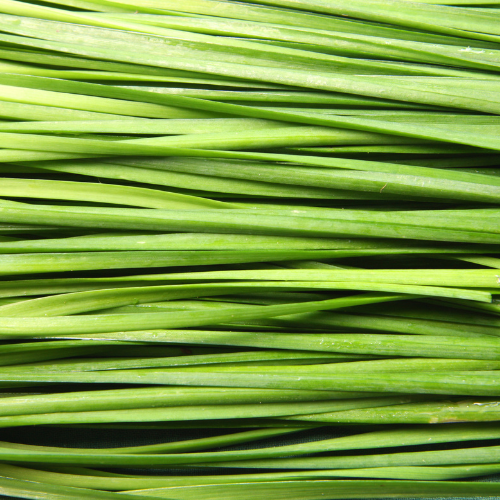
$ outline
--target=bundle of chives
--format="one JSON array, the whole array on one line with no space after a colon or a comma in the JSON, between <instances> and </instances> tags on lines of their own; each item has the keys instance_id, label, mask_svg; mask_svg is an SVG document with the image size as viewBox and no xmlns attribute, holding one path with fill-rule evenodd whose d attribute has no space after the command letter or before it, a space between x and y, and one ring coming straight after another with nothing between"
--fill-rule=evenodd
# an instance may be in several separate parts
<instances>
[{"instance_id":1,"label":"bundle of chives","mask_svg":"<svg viewBox=\"0 0 500 500\"><path fill-rule=\"evenodd\" d=\"M289 500L500 496L500 484L473 479L500 473L500 225L500 23L500 3L489 0L353 0L347 4L339 0L58 0L36 1L0 0L0 429L0 494L13 498L88 499L166 498L185 499L257 499L271 496Z\"/></svg>"}]
</instances>

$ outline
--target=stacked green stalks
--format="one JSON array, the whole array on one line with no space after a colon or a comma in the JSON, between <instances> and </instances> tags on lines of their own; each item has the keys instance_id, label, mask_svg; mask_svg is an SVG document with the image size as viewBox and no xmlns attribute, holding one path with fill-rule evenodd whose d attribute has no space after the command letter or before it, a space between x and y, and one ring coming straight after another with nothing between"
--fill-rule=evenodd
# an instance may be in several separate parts
<instances>
[{"instance_id":1,"label":"stacked green stalks","mask_svg":"<svg viewBox=\"0 0 500 500\"><path fill-rule=\"evenodd\" d=\"M312 500L423 497L500 497L500 483L477 480L500 471L500 2L489 0L253 0L238 2L231 0L0 0L0 439L0 486L0 493L11 498L125 500L139 495L177 500L260 499ZM42 437L75 432L136 436L118 447L97 439L89 446L67 448ZM35 425L41 439L21 437ZM156 430L161 438L146 440Z\"/></svg>"}]
</instances>

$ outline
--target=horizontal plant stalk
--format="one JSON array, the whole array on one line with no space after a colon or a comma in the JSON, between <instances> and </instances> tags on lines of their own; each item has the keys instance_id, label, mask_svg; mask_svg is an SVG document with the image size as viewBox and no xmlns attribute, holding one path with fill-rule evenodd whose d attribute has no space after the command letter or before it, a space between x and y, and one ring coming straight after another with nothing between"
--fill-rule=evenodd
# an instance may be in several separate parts
<instances>
[{"instance_id":1,"label":"horizontal plant stalk","mask_svg":"<svg viewBox=\"0 0 500 500\"><path fill-rule=\"evenodd\" d=\"M470 355L477 359L499 359L499 341L495 338L461 338L459 343L455 337L422 335L423 336L384 334L340 334L314 333L300 334L288 332L284 335L267 331L261 332L237 331L238 335L231 335L230 331L196 330L156 330L152 331L118 332L107 334L67 336L73 338L101 340L105 339L112 340L154 342L163 342L171 344L187 343L197 345L216 345L309 350L315 351L393 356L412 356L453 358L470 359Z\"/></svg>"},{"instance_id":2,"label":"horizontal plant stalk","mask_svg":"<svg viewBox=\"0 0 500 500\"><path fill-rule=\"evenodd\" d=\"M259 307L251 310L236 307L217 312L210 311L201 313L188 311L181 313L155 313L145 316L141 314L135 315L108 315L98 318L100 322L96 323L95 317L89 316L74 317L70 316L46 317L4 317L0 329L0 334L15 334L23 336L34 336L41 334L57 333L61 335L72 333L103 333L110 331L122 330L127 331L136 330L138 326L154 328L166 327L168 323L172 327L179 327L196 326L230 320L236 315L241 319L255 319L323 309L330 309L348 307L356 305L396 300L406 300L407 296L395 294L369 293L356 296L304 303Z\"/></svg>"},{"instance_id":3,"label":"horizontal plant stalk","mask_svg":"<svg viewBox=\"0 0 500 500\"><path fill-rule=\"evenodd\" d=\"M194 233L138 234L117 232L74 237L63 237L36 239L0 240L0 253L66 252L85 251L162 250L197 250L201 248L205 250L262 250L271 249L290 250L294 249L307 250L379 250L385 254L402 253L442 253L446 254L491 253L493 247L474 245L458 245L434 244L420 245L401 240L389 241L361 238L354 240L343 239L271 236L253 235Z\"/></svg>"},{"instance_id":4,"label":"horizontal plant stalk","mask_svg":"<svg viewBox=\"0 0 500 500\"><path fill-rule=\"evenodd\" d=\"M352 469L266 473L254 474L236 474L212 476L194 476L183 477L175 476L153 477L116 475L105 475L93 476L91 470L80 469L87 472L80 475L64 471L56 472L32 469L10 465L2 465L1 469L4 474L17 479L31 479L35 478L50 484L108 490L136 489L144 487L149 489L154 488L182 486L190 486L206 484L227 484L243 482L248 483L274 481L294 481L332 478L339 477L359 477L421 480L438 479L455 479L478 476L486 473L497 472L499 464L488 464L486 465L452 466L441 467L435 466L386 467L363 469Z\"/></svg>"},{"instance_id":5,"label":"horizontal plant stalk","mask_svg":"<svg viewBox=\"0 0 500 500\"><path fill-rule=\"evenodd\" d=\"M15 207L0 207L0 223L9 224L39 224L42 220L47 225L58 225L64 227L87 227L102 230L114 229L124 231L189 232L244 234L313 237L350 237L395 238L487 244L497 244L500 238L497 233L414 226L401 224L324 219L309 217L302 217L239 213L235 215L227 210L217 210L216 215L207 210L187 211L149 210L145 209L74 207L51 206L37 207L25 205L21 208Z\"/></svg>"},{"instance_id":6,"label":"horizontal plant stalk","mask_svg":"<svg viewBox=\"0 0 500 500\"><path fill-rule=\"evenodd\" d=\"M107 500L132 500L136 499L136 495L121 492L119 493L100 491L93 489L54 485L32 481L20 480L8 477L0 477L0 493L17 498L34 499L32 500L54 498L62 500L80 500L84 499ZM153 498L163 498L159 497L153 496Z\"/></svg>"},{"instance_id":7,"label":"horizontal plant stalk","mask_svg":"<svg viewBox=\"0 0 500 500\"><path fill-rule=\"evenodd\" d=\"M463 482L442 482L444 483L401 481L370 481L369 487L364 481L349 481L304 481L298 484L294 481L287 481L255 484L243 483L227 485L188 486L181 494L181 487L173 488L134 491L133 494L156 495L165 495L164 499L175 493L183 499L201 498L205 500L220 498L220 495L233 495L244 500L253 498L257 495L271 495L276 498L295 500L314 500L324 498L326 493L330 498L366 498L367 493L374 498L386 498L388 494L392 495L433 496L447 497L466 494L471 495L485 495L489 493L496 494L495 483L466 483L467 488L461 489ZM366 486L370 488L367 492Z\"/></svg>"},{"instance_id":8,"label":"horizontal plant stalk","mask_svg":"<svg viewBox=\"0 0 500 500\"><path fill-rule=\"evenodd\" d=\"M411 396L396 396L394 397L366 398L331 401L321 401L282 403L246 404L236 404L232 402L228 405L223 404L198 406L194 405L184 406L174 406L167 408L135 408L95 411L34 414L0 417L0 427L13 427L20 426L91 423L146 422L156 422L179 421L192 419L193 414L197 414L196 420L206 420L250 418L257 419L261 417L268 418L293 415L308 414L312 412L339 411L355 408L363 408L376 406L396 405L414 400ZM92 454L88 449L85 453Z\"/></svg>"},{"instance_id":9,"label":"horizontal plant stalk","mask_svg":"<svg viewBox=\"0 0 500 500\"><path fill-rule=\"evenodd\" d=\"M144 369L140 370L126 370L74 373L70 372L62 373L33 373L20 374L5 370L0 370L0 382L71 383L106 383L135 384L234 387L338 391L384 392L416 394L437 394L471 396L500 396L500 389L495 371L459 371L428 373L417 372L409 374L379 373L368 375L355 374L351 376L337 374L333 375L271 374L233 373L230 378L224 373L202 371L198 372L177 371L173 369Z\"/></svg>"},{"instance_id":10,"label":"horizontal plant stalk","mask_svg":"<svg viewBox=\"0 0 500 500\"><path fill-rule=\"evenodd\" d=\"M254 290L258 287L266 286L267 282L248 283L242 282L225 284L221 283L211 283L141 287L137 287L79 292L73 294L55 295L0 306L0 317L10 317L61 316L92 311L131 304L146 303L161 300L173 300L192 297L220 295L229 292L233 292L237 294ZM353 281L336 283L278 282L274 288L323 290L328 291L357 289L375 292L388 292L401 293L399 299L412 298L412 295L423 295L453 297L490 302L491 296L483 292L462 290L453 288L448 289L441 287L423 287L412 285L372 284L358 284ZM233 307L245 308L246 312L250 312L255 308L236 303ZM479 329L479 333L495 335L495 330ZM225 307L221 307L218 312L224 312ZM163 313L159 308L155 314Z\"/></svg>"},{"instance_id":11,"label":"horizontal plant stalk","mask_svg":"<svg viewBox=\"0 0 500 500\"><path fill-rule=\"evenodd\" d=\"M29 415L41 413L52 413L98 411L122 409L186 406L190 404L197 406L217 404L233 404L248 405L258 403L288 403L312 401L322 401L382 397L383 393L377 394L343 391L301 391L250 389L175 387L163 387L161 388L139 388L96 390L45 394L18 397L14 395L2 398L2 407L0 411L2 416L17 415ZM185 442L176 445L172 444L155 445L151 450L163 451L189 451L190 446L199 446L195 443Z\"/></svg>"}]
</instances>

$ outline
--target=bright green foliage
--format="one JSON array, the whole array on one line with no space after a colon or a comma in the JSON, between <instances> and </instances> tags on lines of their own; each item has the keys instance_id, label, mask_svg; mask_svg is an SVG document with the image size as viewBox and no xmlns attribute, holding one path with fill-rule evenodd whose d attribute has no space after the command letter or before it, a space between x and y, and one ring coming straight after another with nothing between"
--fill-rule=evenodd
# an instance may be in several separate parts
<instances>
[{"instance_id":1,"label":"bright green foliage","mask_svg":"<svg viewBox=\"0 0 500 500\"><path fill-rule=\"evenodd\" d=\"M499 497L500 485L470 479L500 472L500 177L500 3L486 0L84 0L0 0L0 431L0 496L53 500L155 498L195 500ZM46 433L79 433L95 432L95 442L81 441L70 447L42 440ZM119 446L114 434L131 437Z\"/></svg>"}]
</instances>

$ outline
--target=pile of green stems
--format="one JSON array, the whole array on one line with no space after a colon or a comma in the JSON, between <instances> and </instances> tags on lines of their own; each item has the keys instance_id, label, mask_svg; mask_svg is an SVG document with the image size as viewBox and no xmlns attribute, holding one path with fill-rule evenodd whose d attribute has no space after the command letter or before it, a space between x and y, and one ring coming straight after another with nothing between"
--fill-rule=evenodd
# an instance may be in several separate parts
<instances>
[{"instance_id":1,"label":"pile of green stems","mask_svg":"<svg viewBox=\"0 0 500 500\"><path fill-rule=\"evenodd\" d=\"M0 0L0 495L10 498L65 500L126 500L143 496L176 500L316 500L386 498L500 498L500 317L500 3L492 0L246 0L53 0L41 1Z\"/></svg>"}]
</instances>

